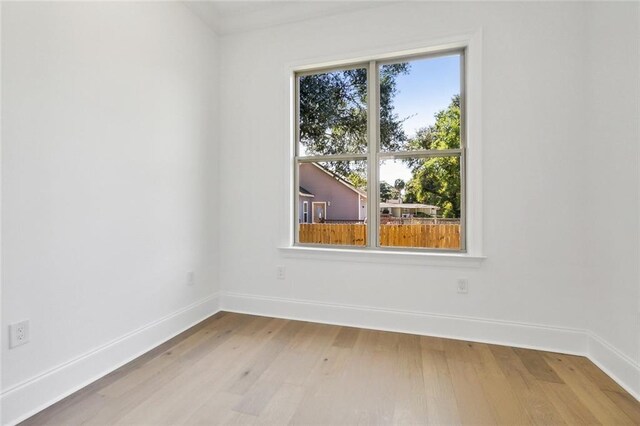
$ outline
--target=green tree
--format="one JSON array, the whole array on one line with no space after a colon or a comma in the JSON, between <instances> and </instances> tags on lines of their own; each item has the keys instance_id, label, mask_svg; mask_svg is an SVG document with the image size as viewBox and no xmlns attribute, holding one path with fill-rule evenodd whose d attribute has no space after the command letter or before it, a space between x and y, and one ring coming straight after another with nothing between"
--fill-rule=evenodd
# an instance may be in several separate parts
<instances>
[{"instance_id":1,"label":"green tree","mask_svg":"<svg viewBox=\"0 0 640 426\"><path fill-rule=\"evenodd\" d=\"M365 153L367 149L367 69L355 69L316 74L300 77L300 88L299 123L300 141L308 155L326 155L350 153ZM402 128L402 121L394 111L392 100L397 92L395 79L398 75L408 73L409 63L402 63L382 66L380 72L380 141L382 150L398 149L406 144L407 139ZM350 176L354 171L363 176L367 165L363 162L337 162L322 165L344 176Z\"/></svg>"},{"instance_id":2,"label":"green tree","mask_svg":"<svg viewBox=\"0 0 640 426\"><path fill-rule=\"evenodd\" d=\"M385 181L381 181L383 182L380 182L380 200L381 202L385 202L394 197L394 187Z\"/></svg>"},{"instance_id":3,"label":"green tree","mask_svg":"<svg viewBox=\"0 0 640 426\"><path fill-rule=\"evenodd\" d=\"M394 193L396 198L401 199L403 189L404 189L406 185L404 180L400 179L396 179L394 183Z\"/></svg>"},{"instance_id":4,"label":"green tree","mask_svg":"<svg viewBox=\"0 0 640 426\"><path fill-rule=\"evenodd\" d=\"M406 184L404 202L415 202L440 206L439 216L450 218L460 218L461 185L459 157L432 157L427 159L410 160L406 161L412 167L412 179ZM435 115L436 121L433 125L418 131L415 137L408 142L410 147L414 149L454 149L460 147L460 95L455 95L448 107Z\"/></svg>"},{"instance_id":5,"label":"green tree","mask_svg":"<svg viewBox=\"0 0 640 426\"><path fill-rule=\"evenodd\" d=\"M460 148L460 95L454 95L450 103L446 109L442 110L435 114L435 121L434 125L418 130L415 137L408 141L408 144L411 149L455 149Z\"/></svg>"},{"instance_id":6,"label":"green tree","mask_svg":"<svg viewBox=\"0 0 640 426\"><path fill-rule=\"evenodd\" d=\"M353 171L355 172L351 172L348 176L347 179L355 188L366 191L367 187L367 181L365 177L360 173L357 172L357 171Z\"/></svg>"}]
</instances>

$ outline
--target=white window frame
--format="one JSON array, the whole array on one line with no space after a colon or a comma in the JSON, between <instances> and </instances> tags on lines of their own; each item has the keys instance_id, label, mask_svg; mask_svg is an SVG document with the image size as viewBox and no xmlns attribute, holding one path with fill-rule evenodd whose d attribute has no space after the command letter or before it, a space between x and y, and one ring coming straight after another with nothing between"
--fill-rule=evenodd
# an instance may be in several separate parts
<instances>
[{"instance_id":1,"label":"white window frame","mask_svg":"<svg viewBox=\"0 0 640 426\"><path fill-rule=\"evenodd\" d=\"M308 220L308 215L309 211L308 206L309 208L309 202L307 201L303 201L302 224L303 223L309 223Z\"/></svg>"},{"instance_id":2,"label":"white window frame","mask_svg":"<svg viewBox=\"0 0 640 426\"><path fill-rule=\"evenodd\" d=\"M416 42L382 50L365 52L361 55L350 53L351 60L345 57L330 59L324 58L288 64L286 70L289 93L286 103L290 113L286 118L287 133L290 137L287 165L290 171L289 181L292 186L298 179L298 162L296 156L298 147L296 74L302 72L324 69L328 71L365 63L391 61L431 56L455 50L464 50L464 71L461 89L461 102L465 109L464 120L464 164L462 175L464 191L460 198L464 213L463 240L464 250L458 251L423 248L408 248L380 247L377 236L379 219L368 220L368 242L375 240L376 244L363 247L302 245L296 243L298 237L297 216L298 203L291 203L291 192L286 195L290 218L286 223L286 231L282 231L284 238L280 248L286 256L356 261L360 260L378 262L382 259L392 259L396 263L401 260L410 263L455 266L479 266L484 257L482 247L482 224L481 121L481 75L482 31L444 38L428 43ZM377 180L378 158L375 163L369 159L371 149L366 155L369 170L373 166L375 175L368 173L369 192L374 194L375 200L368 196L368 218L372 218L372 211L377 213L378 187L372 192L371 188ZM377 132L377 124L369 120L371 137L371 131ZM349 160L359 156L348 155L334 160ZM377 91L369 76L368 83ZM368 111L378 110L369 105ZM313 161L313 157L307 157L308 161Z\"/></svg>"}]
</instances>

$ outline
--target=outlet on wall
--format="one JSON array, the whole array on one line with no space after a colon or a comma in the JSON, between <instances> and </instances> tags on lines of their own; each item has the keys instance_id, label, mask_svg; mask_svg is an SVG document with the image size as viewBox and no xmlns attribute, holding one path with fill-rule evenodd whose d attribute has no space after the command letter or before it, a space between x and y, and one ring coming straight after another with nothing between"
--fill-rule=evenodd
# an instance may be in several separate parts
<instances>
[{"instance_id":1,"label":"outlet on wall","mask_svg":"<svg viewBox=\"0 0 640 426\"><path fill-rule=\"evenodd\" d=\"M9 347L12 348L25 344L29 342L29 321L25 320L20 322L9 325L10 345Z\"/></svg>"},{"instance_id":2,"label":"outlet on wall","mask_svg":"<svg viewBox=\"0 0 640 426\"><path fill-rule=\"evenodd\" d=\"M284 280L286 271L285 272L285 267L281 265L277 266L276 274L276 278L282 280Z\"/></svg>"},{"instance_id":3,"label":"outlet on wall","mask_svg":"<svg viewBox=\"0 0 640 426\"><path fill-rule=\"evenodd\" d=\"M457 280L457 292L461 294L467 294L469 285L468 280L465 278L461 278Z\"/></svg>"}]
</instances>

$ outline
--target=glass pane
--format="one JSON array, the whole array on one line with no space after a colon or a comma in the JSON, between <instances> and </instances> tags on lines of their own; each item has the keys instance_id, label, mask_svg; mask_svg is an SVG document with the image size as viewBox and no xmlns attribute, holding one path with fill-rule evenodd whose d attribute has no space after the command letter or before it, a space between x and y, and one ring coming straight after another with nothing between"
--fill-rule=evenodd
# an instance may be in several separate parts
<instances>
[{"instance_id":1,"label":"glass pane","mask_svg":"<svg viewBox=\"0 0 640 426\"><path fill-rule=\"evenodd\" d=\"M362 153L366 153L367 149L367 68L362 68L348 70L328 72L299 77L299 155L322 155Z\"/></svg>"},{"instance_id":2,"label":"glass pane","mask_svg":"<svg viewBox=\"0 0 640 426\"><path fill-rule=\"evenodd\" d=\"M435 157L433 158L414 158L403 160L385 160L380 163L380 247L412 247L459 250L461 246L461 202L461 170L459 157Z\"/></svg>"},{"instance_id":3,"label":"glass pane","mask_svg":"<svg viewBox=\"0 0 640 426\"><path fill-rule=\"evenodd\" d=\"M440 149L460 149L460 74L461 58L460 53L446 56L414 60L403 63L384 65L380 67L380 125L381 151Z\"/></svg>"},{"instance_id":4,"label":"glass pane","mask_svg":"<svg viewBox=\"0 0 640 426\"><path fill-rule=\"evenodd\" d=\"M367 231L366 219L367 211L367 198L366 161L336 161L334 162L298 163L299 179L298 210L299 242L305 244L365 246Z\"/></svg>"}]
</instances>

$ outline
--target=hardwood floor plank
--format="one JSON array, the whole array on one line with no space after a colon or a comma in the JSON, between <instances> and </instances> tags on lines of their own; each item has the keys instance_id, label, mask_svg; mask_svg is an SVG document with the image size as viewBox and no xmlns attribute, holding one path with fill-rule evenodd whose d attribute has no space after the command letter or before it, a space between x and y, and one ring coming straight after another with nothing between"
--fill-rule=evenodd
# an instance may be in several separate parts
<instances>
[{"instance_id":1,"label":"hardwood floor plank","mask_svg":"<svg viewBox=\"0 0 640 426\"><path fill-rule=\"evenodd\" d=\"M527 369L536 379L553 383L558 383L563 384L563 381L547 363L543 357L541 352L532 350L518 348L514 348L514 351Z\"/></svg>"},{"instance_id":2,"label":"hardwood floor plank","mask_svg":"<svg viewBox=\"0 0 640 426\"><path fill-rule=\"evenodd\" d=\"M243 395L268 368L297 332L301 330L304 324L300 322L288 321L273 337L269 343L254 357L251 364L247 365L245 369L240 373L232 384L227 390L229 392Z\"/></svg>"},{"instance_id":3,"label":"hardwood floor plank","mask_svg":"<svg viewBox=\"0 0 640 426\"><path fill-rule=\"evenodd\" d=\"M421 350L422 366L424 389L427 406L427 420L429 424L439 424L454 425L461 424L461 420L458 412L458 408L450 372L445 353L443 350L435 350L429 349L433 346L421 339Z\"/></svg>"},{"instance_id":4,"label":"hardwood floor plank","mask_svg":"<svg viewBox=\"0 0 640 426\"><path fill-rule=\"evenodd\" d=\"M288 383L283 383L267 405L262 411L258 419L258 423L265 425L285 425L289 423L303 398L305 390L303 386L296 385Z\"/></svg>"},{"instance_id":5,"label":"hardwood floor plank","mask_svg":"<svg viewBox=\"0 0 640 426\"><path fill-rule=\"evenodd\" d=\"M445 343L445 352L457 402L459 416L464 424L492 425L497 424L497 420L495 416L491 405L487 399L483 390L481 381L468 355L469 342L450 340Z\"/></svg>"},{"instance_id":6,"label":"hardwood floor plank","mask_svg":"<svg viewBox=\"0 0 640 426\"><path fill-rule=\"evenodd\" d=\"M286 381L297 383L303 383L315 364L320 360L323 351L333 342L337 333L337 327L316 324L306 323L299 332L294 335L268 368L248 390L240 402L236 405L235 410L244 413L259 416L264 409Z\"/></svg>"},{"instance_id":7,"label":"hardwood floor plank","mask_svg":"<svg viewBox=\"0 0 640 426\"><path fill-rule=\"evenodd\" d=\"M334 346L346 348L352 348L357 340L360 330L356 328L348 327L341 327L340 330L333 343Z\"/></svg>"},{"instance_id":8,"label":"hardwood floor plank","mask_svg":"<svg viewBox=\"0 0 640 426\"><path fill-rule=\"evenodd\" d=\"M262 375L262 378L274 382L285 382L298 385L303 385L317 364L323 359L322 355L331 345L338 331L338 327L314 324L308 324L292 339L290 343L280 354L274 361L273 365Z\"/></svg>"},{"instance_id":9,"label":"hardwood floor plank","mask_svg":"<svg viewBox=\"0 0 640 426\"><path fill-rule=\"evenodd\" d=\"M407 424L416 425L425 424L427 417L427 404L424 392L424 381L422 367L422 360L419 336L405 334L401 334L398 340L394 381L395 389L394 393L395 397L395 404L392 424Z\"/></svg>"},{"instance_id":10,"label":"hardwood floor plank","mask_svg":"<svg viewBox=\"0 0 640 426\"><path fill-rule=\"evenodd\" d=\"M248 414L255 416L259 416L263 410L268 404L279 389L283 382L273 382L265 380L257 383L250 387L250 388L240 401L232 409L241 413Z\"/></svg>"},{"instance_id":11,"label":"hardwood floor plank","mask_svg":"<svg viewBox=\"0 0 640 426\"><path fill-rule=\"evenodd\" d=\"M631 395L626 392L613 391L609 390L603 390L604 394L620 408L635 424L640 425L640 405Z\"/></svg>"},{"instance_id":12,"label":"hardwood floor plank","mask_svg":"<svg viewBox=\"0 0 640 426\"><path fill-rule=\"evenodd\" d=\"M445 349L444 344L447 339L442 338L438 337L428 336L419 336L421 348L431 350L439 351L444 352Z\"/></svg>"},{"instance_id":13,"label":"hardwood floor plank","mask_svg":"<svg viewBox=\"0 0 640 426\"><path fill-rule=\"evenodd\" d=\"M234 424L248 425L419 424L453 425L458 424L552 425L559 424L640 424L640 404L586 358L439 338L335 326L231 313L223 313L206 320L22 423L26 425L193 425Z\"/></svg>"},{"instance_id":14,"label":"hardwood floor plank","mask_svg":"<svg viewBox=\"0 0 640 426\"><path fill-rule=\"evenodd\" d=\"M510 385L512 390L532 420L534 424L543 425L554 425L567 424L548 398L540 384L535 377L531 375L515 352L510 347L491 345L490 349L502 371Z\"/></svg>"},{"instance_id":15,"label":"hardwood floor plank","mask_svg":"<svg viewBox=\"0 0 640 426\"><path fill-rule=\"evenodd\" d=\"M311 371L302 383L303 390L299 403L295 408L290 418L290 424L313 424L323 415L326 410L326 404L331 404L333 396L333 389L340 389L340 379L346 368L352 352L352 349L329 346L321 354L317 363L312 367ZM338 326L332 331L337 334Z\"/></svg>"},{"instance_id":16,"label":"hardwood floor plank","mask_svg":"<svg viewBox=\"0 0 640 426\"><path fill-rule=\"evenodd\" d=\"M218 424L222 424L223 420L227 417L233 406L235 406L239 401L241 396L224 392L217 392L209 395L205 403L196 409L183 423L187 425L199 425L206 426Z\"/></svg>"},{"instance_id":17,"label":"hardwood floor plank","mask_svg":"<svg viewBox=\"0 0 640 426\"><path fill-rule=\"evenodd\" d=\"M517 398L512 389L508 380L501 369L491 351L489 345L476 343L468 345L470 357L473 363L486 397L493 409L493 412L498 424L505 425L528 425L533 424L533 420L527 412L521 401Z\"/></svg>"},{"instance_id":18,"label":"hardwood floor plank","mask_svg":"<svg viewBox=\"0 0 640 426\"><path fill-rule=\"evenodd\" d=\"M545 357L551 366L601 423L605 424L628 425L635 424L618 406L601 391L599 387L580 371L572 361L571 356L559 354L547 354Z\"/></svg>"},{"instance_id":19,"label":"hardwood floor plank","mask_svg":"<svg viewBox=\"0 0 640 426\"><path fill-rule=\"evenodd\" d=\"M542 388L548 396L548 398L560 414L567 424L574 425L597 425L601 424L595 416L591 412L587 406L578 398L568 385L564 384L549 382L541 383Z\"/></svg>"}]
</instances>

